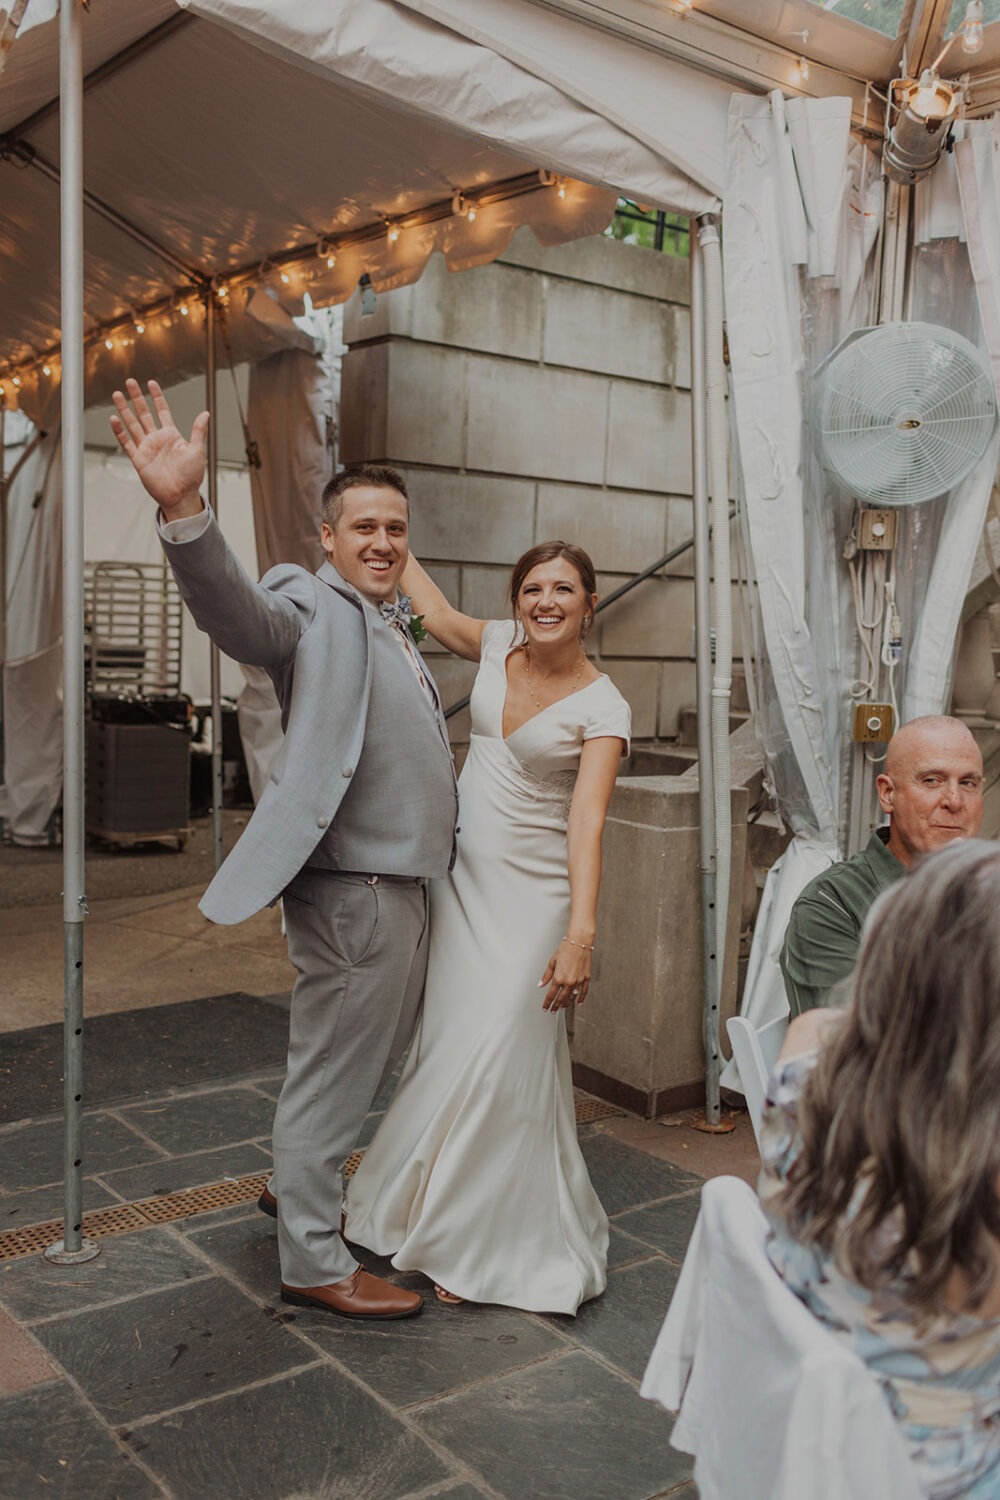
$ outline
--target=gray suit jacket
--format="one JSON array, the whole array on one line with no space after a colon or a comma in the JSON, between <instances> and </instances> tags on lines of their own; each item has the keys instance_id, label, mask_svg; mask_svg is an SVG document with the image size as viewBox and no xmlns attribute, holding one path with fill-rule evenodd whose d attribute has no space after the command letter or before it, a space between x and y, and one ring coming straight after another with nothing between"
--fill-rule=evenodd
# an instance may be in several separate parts
<instances>
[{"instance_id":1,"label":"gray suit jacket","mask_svg":"<svg viewBox=\"0 0 1000 1500\"><path fill-rule=\"evenodd\" d=\"M274 901L310 857L340 806L364 745L372 663L369 614L355 592L327 562L314 574L292 564L273 567L258 584L251 580L226 543L213 519L199 538L180 543L162 542L182 595L199 626L233 659L263 667L271 676L281 708L285 737L265 790L244 833L207 890L199 907L209 919L222 924L238 923ZM449 755L443 736L440 753Z\"/></svg>"}]
</instances>

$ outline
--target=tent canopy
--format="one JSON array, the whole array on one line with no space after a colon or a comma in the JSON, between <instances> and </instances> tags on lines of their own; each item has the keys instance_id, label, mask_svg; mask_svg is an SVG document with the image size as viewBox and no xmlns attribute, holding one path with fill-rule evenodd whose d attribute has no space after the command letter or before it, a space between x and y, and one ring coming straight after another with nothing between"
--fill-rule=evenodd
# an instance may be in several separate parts
<instances>
[{"instance_id":1,"label":"tent canopy","mask_svg":"<svg viewBox=\"0 0 1000 1500\"><path fill-rule=\"evenodd\" d=\"M133 369L175 381L204 368L203 302L213 284L222 304L229 358L256 360L303 337L290 321L309 297L317 306L343 301L366 273L377 290L416 280L431 252L440 251L455 270L499 255L518 226L528 222L544 244L599 232L608 222L621 186L659 205L696 213L716 207L729 88L621 41L613 88L603 82L609 51L587 27L577 67L583 95L573 99L543 59L560 37L546 33L507 56L512 10L497 6L497 36L465 37L385 0L324 4L258 6L261 36L219 29L240 7L210 6L212 21L165 0L104 0L84 16L85 282L87 402L100 401ZM58 27L53 0L36 0L6 60L0 91L0 172L5 212L0 238L0 384L8 401L44 424L58 412L59 348ZM285 23L314 27L323 55L283 45ZM563 34L582 30L554 17Z\"/></svg>"}]
</instances>

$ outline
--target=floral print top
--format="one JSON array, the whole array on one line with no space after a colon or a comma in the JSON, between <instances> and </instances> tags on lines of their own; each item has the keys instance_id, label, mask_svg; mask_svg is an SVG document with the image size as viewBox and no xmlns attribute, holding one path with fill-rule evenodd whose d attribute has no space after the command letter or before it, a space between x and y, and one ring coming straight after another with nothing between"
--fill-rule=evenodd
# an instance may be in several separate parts
<instances>
[{"instance_id":1,"label":"floral print top","mask_svg":"<svg viewBox=\"0 0 1000 1500\"><path fill-rule=\"evenodd\" d=\"M797 1123L798 1100L818 1054L815 1050L780 1061L770 1080L762 1125L760 1199L771 1228L767 1252L778 1273L812 1313L859 1356L880 1384L908 1442L920 1484L930 1500L997 1500L1000 1495L1000 1319L985 1320L962 1314L944 1313L918 1332L912 1312L903 1299L906 1274L871 1292L840 1271L835 1254L798 1241L780 1212L780 1187L793 1177L801 1149ZM882 1232L891 1237L894 1228L889 1223Z\"/></svg>"}]
</instances>

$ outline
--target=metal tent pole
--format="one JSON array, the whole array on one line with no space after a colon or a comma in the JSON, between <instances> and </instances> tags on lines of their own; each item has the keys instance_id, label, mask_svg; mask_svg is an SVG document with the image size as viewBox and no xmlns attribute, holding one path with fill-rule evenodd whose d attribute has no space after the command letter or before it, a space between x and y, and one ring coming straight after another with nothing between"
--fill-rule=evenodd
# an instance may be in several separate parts
<instances>
[{"instance_id":1,"label":"metal tent pole","mask_svg":"<svg viewBox=\"0 0 1000 1500\"><path fill-rule=\"evenodd\" d=\"M212 742L212 793L214 868L218 871L223 861L223 762L220 655L218 647L213 640L210 644L210 675ZM209 285L205 292L206 319L205 326L206 348L206 405L211 417L208 430L207 475L209 505L218 520L218 481L216 347L215 331L218 312L214 290Z\"/></svg>"},{"instance_id":2,"label":"metal tent pole","mask_svg":"<svg viewBox=\"0 0 1000 1500\"><path fill-rule=\"evenodd\" d=\"M699 863L702 900L703 1024L706 1065L706 1120L718 1119L718 1033L719 987L717 940L717 858L712 736L713 666L712 660L709 502L707 472L707 418L704 267L696 220L690 223L690 305L694 572L695 576L695 624L699 821Z\"/></svg>"},{"instance_id":3,"label":"metal tent pole","mask_svg":"<svg viewBox=\"0 0 1000 1500\"><path fill-rule=\"evenodd\" d=\"M64 1100L64 1238L46 1250L46 1259L59 1264L75 1264L95 1257L100 1247L82 1236L83 979L84 862L83 478L84 474L83 231L82 9L77 0L60 0L61 289L62 351L63 613L63 734Z\"/></svg>"}]
</instances>

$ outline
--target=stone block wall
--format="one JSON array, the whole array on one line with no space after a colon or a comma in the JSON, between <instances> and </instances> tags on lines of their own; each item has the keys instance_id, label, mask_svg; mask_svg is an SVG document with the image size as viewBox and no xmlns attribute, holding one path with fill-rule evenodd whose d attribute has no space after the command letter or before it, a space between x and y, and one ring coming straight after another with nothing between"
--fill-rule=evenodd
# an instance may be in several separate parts
<instances>
[{"instance_id":1,"label":"stone block wall","mask_svg":"<svg viewBox=\"0 0 1000 1500\"><path fill-rule=\"evenodd\" d=\"M459 607L483 618L508 614L504 590L511 565L526 547L557 535L587 547L598 569L600 593L608 593L691 535L690 374L687 262L601 237L543 250L525 228L498 261L453 275L436 256L416 285L378 296L374 313L364 315L357 295L345 308L341 432L341 459L387 461L403 469L411 490L413 548ZM676 736L680 711L694 704L692 555L687 553L664 576L649 580L599 618L587 648L631 702L637 739ZM447 704L466 693L472 675L467 664L441 659L434 666ZM467 738L467 716L451 720L456 744Z\"/></svg>"}]
</instances>

